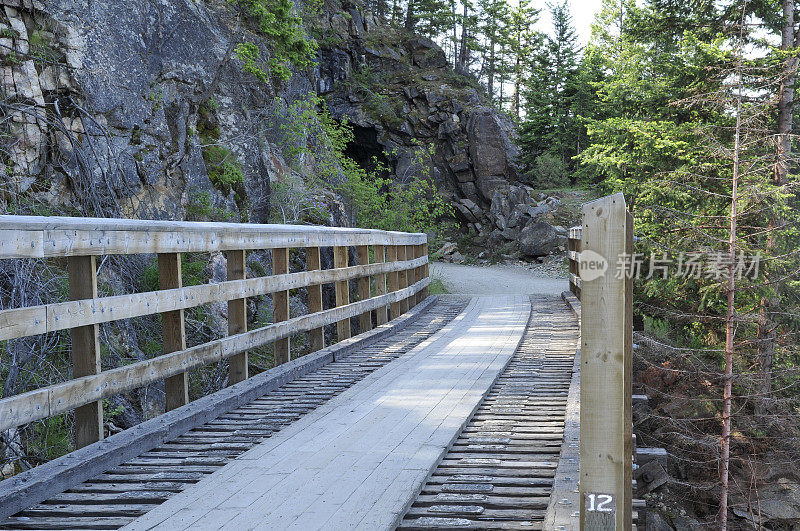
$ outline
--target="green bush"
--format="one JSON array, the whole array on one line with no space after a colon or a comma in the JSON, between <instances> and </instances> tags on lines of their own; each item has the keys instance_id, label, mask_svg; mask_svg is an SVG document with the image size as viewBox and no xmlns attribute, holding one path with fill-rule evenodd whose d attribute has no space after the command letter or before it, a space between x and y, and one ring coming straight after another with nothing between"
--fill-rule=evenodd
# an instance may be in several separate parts
<instances>
[{"instance_id":1,"label":"green bush","mask_svg":"<svg viewBox=\"0 0 800 531\"><path fill-rule=\"evenodd\" d=\"M250 17L255 21L259 32L268 38L271 48L271 56L269 62L270 71L273 77L281 81L287 81L291 76L290 66L297 68L306 68L313 65L318 46L317 42L306 35L303 29L301 17L294 14L294 2L290 0L228 0L238 6ZM239 47L244 46L241 51L248 52L245 56L254 59L258 57L250 54L255 46L248 43L237 46L237 57L239 53ZM257 75L262 81L266 81L266 75L262 80L261 76Z\"/></svg>"},{"instance_id":2,"label":"green bush","mask_svg":"<svg viewBox=\"0 0 800 531\"><path fill-rule=\"evenodd\" d=\"M210 145L203 148L203 156L207 169L209 178L214 185L223 192L228 193L233 185L243 183L244 179L240 163L238 161L230 150L223 146L217 145Z\"/></svg>"},{"instance_id":3,"label":"green bush","mask_svg":"<svg viewBox=\"0 0 800 531\"><path fill-rule=\"evenodd\" d=\"M568 167L559 156L552 154L546 153L539 156L535 159L532 172L533 174L532 184L537 188L542 189L560 188L569 186L570 182L569 178Z\"/></svg>"}]
</instances>

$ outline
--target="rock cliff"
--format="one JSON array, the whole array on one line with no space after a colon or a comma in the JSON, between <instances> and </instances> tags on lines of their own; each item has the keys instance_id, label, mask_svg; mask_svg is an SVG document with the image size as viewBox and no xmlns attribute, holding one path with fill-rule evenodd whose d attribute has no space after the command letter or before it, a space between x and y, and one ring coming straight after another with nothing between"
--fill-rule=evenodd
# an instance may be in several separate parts
<instances>
[{"instance_id":1,"label":"rock cliff","mask_svg":"<svg viewBox=\"0 0 800 531\"><path fill-rule=\"evenodd\" d=\"M270 45L228 1L161 0L128 2L63 0L6 0L0 14L0 85L3 122L0 148L1 210L6 212L51 213L172 219L209 219L269 221L276 207L272 191L276 183L302 183L317 163L314 156L291 162L291 144L310 140L286 137L291 104L314 93L323 96L333 116L353 123L356 138L347 153L365 167L379 160L394 179L405 180L424 169L455 208L457 218L492 245L531 233L553 235L543 227L531 227L550 206L533 201L529 190L518 184L512 121L483 102L477 82L452 71L442 50L430 40L385 26L354 2L306 19L306 31L320 42L317 66L295 71L287 83L262 82L248 73L233 50L238 43L251 42L268 52ZM345 212L335 193L322 192L318 200L327 205L325 224L347 224ZM543 246L522 245L522 253L537 255L553 247L549 243ZM272 221L296 221L284 212Z\"/></svg>"}]
</instances>

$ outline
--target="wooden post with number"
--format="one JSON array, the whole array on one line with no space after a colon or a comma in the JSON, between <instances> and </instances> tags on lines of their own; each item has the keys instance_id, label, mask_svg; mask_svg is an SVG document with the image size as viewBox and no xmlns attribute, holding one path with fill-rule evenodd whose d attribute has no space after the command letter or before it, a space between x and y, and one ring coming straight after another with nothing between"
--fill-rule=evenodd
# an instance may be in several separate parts
<instances>
[{"instance_id":1,"label":"wooden post with number","mask_svg":"<svg viewBox=\"0 0 800 531\"><path fill-rule=\"evenodd\" d=\"M387 293L387 275L385 273L374 276L375 280L376 296L380 296ZM386 261L385 254L385 246L381 245L376 245L373 247L374 251L374 261L377 263L382 263ZM376 321L378 325L386 324L388 320L387 309L386 305L376 309Z\"/></svg>"},{"instance_id":2,"label":"wooden post with number","mask_svg":"<svg viewBox=\"0 0 800 531\"><path fill-rule=\"evenodd\" d=\"M247 332L247 314L246 310L247 298L228 301L228 334L232 335ZM244 280L246 276L246 250L241 250L226 251L227 269L227 280ZM248 379L248 353L246 351L230 357L228 385L232 385Z\"/></svg>"},{"instance_id":3,"label":"wooden post with number","mask_svg":"<svg viewBox=\"0 0 800 531\"><path fill-rule=\"evenodd\" d=\"M289 292L286 290L273 293L273 323L281 322L289 319ZM272 248L272 256L273 274L277 275L289 273L289 248ZM288 362L290 359L290 341L288 337L287 338L276 340L273 347L274 359L275 366Z\"/></svg>"},{"instance_id":4,"label":"wooden post with number","mask_svg":"<svg viewBox=\"0 0 800 531\"><path fill-rule=\"evenodd\" d=\"M312 285L307 287L309 313L315 313L323 311L322 284ZM319 247L308 247L306 250L306 267L307 271L321 270L321 256ZM311 351L314 352L324 348L324 330L322 326L309 331L309 336Z\"/></svg>"},{"instance_id":5,"label":"wooden post with number","mask_svg":"<svg viewBox=\"0 0 800 531\"><path fill-rule=\"evenodd\" d=\"M366 276L358 279L358 293L360 301L366 300L370 298L370 277ZM359 317L360 334L372 329L372 311L363 312ZM365 245L356 246L357 259L359 265L369 265L369 247Z\"/></svg>"},{"instance_id":6,"label":"wooden post with number","mask_svg":"<svg viewBox=\"0 0 800 531\"><path fill-rule=\"evenodd\" d=\"M335 282L335 292L336 306L339 307L349 304L349 280ZM334 268L343 268L348 267L348 247L344 246L334 246ZM337 340L340 341L351 337L351 330L350 317L337 321Z\"/></svg>"},{"instance_id":7,"label":"wooden post with number","mask_svg":"<svg viewBox=\"0 0 800 531\"><path fill-rule=\"evenodd\" d=\"M71 357L73 378L98 374L101 370L101 363L99 341L99 325L88 325L70 329L71 343ZM69 258L68 268L69 296L70 300L97 299L97 281L96 258L92 256L78 256ZM75 424L74 439L76 450L103 439L103 416L102 401L97 401L75 408L74 413Z\"/></svg>"},{"instance_id":8,"label":"wooden post with number","mask_svg":"<svg viewBox=\"0 0 800 531\"><path fill-rule=\"evenodd\" d=\"M581 395L580 424L580 493L581 497L580 524L581 530L631 530L632 472L631 363L632 355L632 281L623 269L617 269L632 252L633 223L622 194L615 194L584 204L582 210L583 221L581 247Z\"/></svg>"}]
</instances>

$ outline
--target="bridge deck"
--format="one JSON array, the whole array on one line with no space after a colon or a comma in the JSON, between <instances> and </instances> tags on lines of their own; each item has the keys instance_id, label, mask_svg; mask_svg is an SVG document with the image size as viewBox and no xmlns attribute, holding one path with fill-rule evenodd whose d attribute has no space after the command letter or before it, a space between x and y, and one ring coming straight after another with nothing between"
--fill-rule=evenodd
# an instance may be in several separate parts
<instances>
[{"instance_id":1,"label":"bridge deck","mask_svg":"<svg viewBox=\"0 0 800 531\"><path fill-rule=\"evenodd\" d=\"M352 529L456 527L541 529L563 432L565 395L572 372L571 361L578 335L575 321L562 302L552 297L534 298L508 295L443 300L418 313L412 324L376 342L367 340L353 352L243 405L82 483L68 484L65 491L0 522L2 529L230 529Z\"/></svg>"},{"instance_id":2,"label":"bridge deck","mask_svg":"<svg viewBox=\"0 0 800 531\"><path fill-rule=\"evenodd\" d=\"M392 526L403 514L408 503L513 354L523 334L530 310L529 298L521 296L474 298L464 312L437 334L401 358L375 372L297 422L246 453L216 473L128 525L129 529L241 528L310 529L321 527L333 529L353 528L380 529Z\"/></svg>"}]
</instances>

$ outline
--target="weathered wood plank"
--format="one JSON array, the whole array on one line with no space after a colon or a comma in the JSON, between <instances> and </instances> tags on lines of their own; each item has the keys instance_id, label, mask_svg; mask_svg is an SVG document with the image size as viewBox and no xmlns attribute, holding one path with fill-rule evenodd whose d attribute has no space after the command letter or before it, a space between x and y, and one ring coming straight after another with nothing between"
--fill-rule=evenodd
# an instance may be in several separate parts
<instances>
[{"instance_id":1,"label":"weathered wood plank","mask_svg":"<svg viewBox=\"0 0 800 531\"><path fill-rule=\"evenodd\" d=\"M390 293L398 291L400 288L400 273L397 271L392 271L388 277L388 289ZM386 262L390 263L398 261L398 247L395 245L390 245L386 247ZM400 306L399 302L394 302L390 308L391 312L390 319L396 319L400 314Z\"/></svg>"},{"instance_id":2,"label":"weathered wood plank","mask_svg":"<svg viewBox=\"0 0 800 531\"><path fill-rule=\"evenodd\" d=\"M160 356L156 358L105 371L99 374L75 379L36 391L35 397L41 400L47 393L49 404L36 407L31 406L32 395L28 393L0 400L0 411L9 413L0 417L0 431L36 420L68 411L78 406L145 385L167 377L228 358L235 354L266 345L278 339L345 320L387 304L391 304L424 288L430 281L424 279L415 285L400 291L303 316L206 343L198 346Z\"/></svg>"},{"instance_id":3,"label":"weathered wood plank","mask_svg":"<svg viewBox=\"0 0 800 531\"><path fill-rule=\"evenodd\" d=\"M317 352L299 358L281 366L263 372L235 385L199 399L183 407L114 435L104 440L19 474L0 483L0 519L10 516L31 505L42 501L92 477L93 485L87 488L103 489L103 485L150 482L154 487L164 489L164 482L184 482L199 481L204 475L198 472L174 472L159 470L147 473L138 473L134 470L124 470L124 474L104 473L121 463L177 437L223 414L277 389L294 379L307 374L331 362L336 358L348 356L390 335L398 332L416 320L437 298L431 297L403 318ZM269 435L271 430L250 430ZM6 416L1 415L0 423L6 423Z\"/></svg>"},{"instance_id":4,"label":"weathered wood plank","mask_svg":"<svg viewBox=\"0 0 800 531\"><path fill-rule=\"evenodd\" d=\"M239 224L85 218L24 216L5 216L0 216L0 230L8 237L0 238L0 259L55 257L114 254L207 252L246 249L263 249L282 247L332 246L388 244L418 244L425 240L425 235L386 231L306 226Z\"/></svg>"},{"instance_id":5,"label":"weathered wood plank","mask_svg":"<svg viewBox=\"0 0 800 531\"><path fill-rule=\"evenodd\" d=\"M315 284L307 287L309 313L317 313L323 310L322 288L321 284ZM306 265L307 271L314 271L321 270L321 256L319 247L306 247ZM320 350L324 347L324 329L320 327L309 330L309 338L312 352Z\"/></svg>"},{"instance_id":6,"label":"weathered wood plank","mask_svg":"<svg viewBox=\"0 0 800 531\"><path fill-rule=\"evenodd\" d=\"M623 194L613 194L583 205L582 261L587 250L596 253L606 261L608 270L598 278L584 281L581 287L581 357L580 461L581 527L589 529L631 529L632 473L630 390L630 313L629 280L614 271L624 253L629 252L628 218ZM614 507L610 512L598 510L600 502L606 500L605 495L614 499L603 507Z\"/></svg>"},{"instance_id":7,"label":"weathered wood plank","mask_svg":"<svg viewBox=\"0 0 800 531\"><path fill-rule=\"evenodd\" d=\"M371 280L369 276L358 278L358 292L359 300L365 300L370 298L370 287ZM358 264L361 265L369 265L369 246L357 246L356 249ZM363 332L372 329L372 317L371 312L365 312L359 316L359 321L360 331Z\"/></svg>"},{"instance_id":8,"label":"weathered wood plank","mask_svg":"<svg viewBox=\"0 0 800 531\"><path fill-rule=\"evenodd\" d=\"M427 262L427 256L417 260L387 264L376 264L350 266L346 268L303 272L241 280L235 280L214 284L200 285L150 292L74 301L0 311L0 323L22 323L18 325L0 326L0 340L12 339L40 333L56 331L91 324L95 324L194 307L215 302L222 302L298 288L349 279L412 267ZM46 324L43 329L41 318L46 313Z\"/></svg>"},{"instance_id":9,"label":"weathered wood plank","mask_svg":"<svg viewBox=\"0 0 800 531\"><path fill-rule=\"evenodd\" d=\"M233 335L247 331L247 298L228 300L228 334ZM227 266L227 280L246 280L246 250L234 250L226 252ZM231 357L229 361L229 373L228 384L232 385L248 378L248 352L244 351Z\"/></svg>"},{"instance_id":10,"label":"weathered wood plank","mask_svg":"<svg viewBox=\"0 0 800 531\"><path fill-rule=\"evenodd\" d=\"M289 290L275 292L273 295L273 322L276 323L285 321L289 319ZM289 249L285 248L276 248L272 250L272 260L273 274L279 275L289 273ZM287 336L286 338L276 340L273 345L274 362L276 366L290 361L290 340Z\"/></svg>"},{"instance_id":11,"label":"weathered wood plank","mask_svg":"<svg viewBox=\"0 0 800 531\"><path fill-rule=\"evenodd\" d=\"M349 281L345 280L335 282L335 296L336 306L339 307L349 304ZM348 266L348 248L344 246L335 246L333 250L334 254L334 267L338 269L343 268ZM337 338L339 341L349 338L351 334L350 318L348 317L337 322Z\"/></svg>"},{"instance_id":12,"label":"weathered wood plank","mask_svg":"<svg viewBox=\"0 0 800 531\"><path fill-rule=\"evenodd\" d=\"M72 328L70 332L72 372L74 377L95 375L101 372L101 366L98 324ZM71 257L68 265L69 297L74 300L79 299L92 299L97 298L97 277L96 258L93 256ZM87 402L76 408L74 415L75 419L74 438L76 448L81 448L103 439L103 421L102 402Z\"/></svg>"},{"instance_id":13,"label":"weathered wood plank","mask_svg":"<svg viewBox=\"0 0 800 531\"><path fill-rule=\"evenodd\" d=\"M376 295L379 296L387 293L387 276L385 273L381 273L374 276ZM386 262L385 251L385 246L381 245L376 245L373 247L374 251L374 260L376 264L383 264ZM376 309L376 321L379 326L386 323L388 320L388 309L384 306Z\"/></svg>"},{"instance_id":14,"label":"weathered wood plank","mask_svg":"<svg viewBox=\"0 0 800 531\"><path fill-rule=\"evenodd\" d=\"M403 270L399 272L399 289L405 289L409 284L409 270ZM409 258L408 251L409 247L405 245L397 245L398 260L404 261ZM404 299L399 302L399 314L401 315L405 313L409 310L409 299Z\"/></svg>"},{"instance_id":15,"label":"weathered wood plank","mask_svg":"<svg viewBox=\"0 0 800 531\"><path fill-rule=\"evenodd\" d=\"M184 311L182 309L162 313L163 354L167 354L173 352L186 350L186 345ZM176 253L158 255L159 289L182 288L182 278L181 255ZM188 374L184 371L165 378L165 411L170 411L188 403Z\"/></svg>"}]
</instances>

